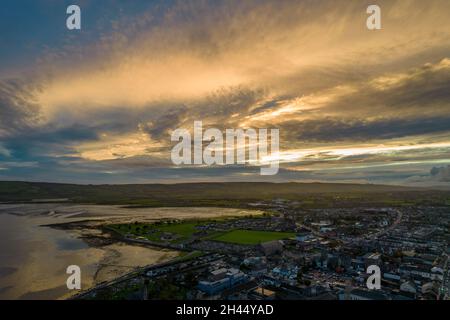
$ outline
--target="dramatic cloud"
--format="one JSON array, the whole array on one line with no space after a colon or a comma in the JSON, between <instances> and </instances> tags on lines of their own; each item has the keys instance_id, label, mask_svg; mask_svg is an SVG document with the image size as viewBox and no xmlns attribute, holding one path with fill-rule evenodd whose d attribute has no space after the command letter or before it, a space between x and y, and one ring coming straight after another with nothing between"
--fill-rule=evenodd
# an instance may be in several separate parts
<instances>
[{"instance_id":1,"label":"dramatic cloud","mask_svg":"<svg viewBox=\"0 0 450 320\"><path fill-rule=\"evenodd\" d=\"M448 183L448 173L440 170L450 163L450 4L447 0L421 1L417 0L377 1L382 10L382 31L369 31L366 27L366 8L372 1L253 0L243 1L133 1L129 3L110 0L101 4L87 0L82 4L83 28L79 33L56 28L61 19L59 10L66 11L62 4L27 18L26 25L35 24L26 34L16 27L20 23L0 14L0 36L11 40L0 44L0 130L0 178L88 182L127 182L261 179L255 167L174 167L170 161L170 133L177 128L192 130L193 121L202 120L205 128L279 128L281 141L280 159L282 167L276 181L350 181L405 184ZM9 0L4 4L11 13L21 9ZM50 8L47 1L38 1L32 6Z\"/></svg>"}]
</instances>

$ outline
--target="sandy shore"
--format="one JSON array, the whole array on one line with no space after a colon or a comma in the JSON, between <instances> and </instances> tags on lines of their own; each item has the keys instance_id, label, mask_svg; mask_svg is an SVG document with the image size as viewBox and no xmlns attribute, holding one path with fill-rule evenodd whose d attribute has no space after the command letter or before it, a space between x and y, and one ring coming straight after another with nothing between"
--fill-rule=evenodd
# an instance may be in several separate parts
<instances>
[{"instance_id":1,"label":"sandy shore","mask_svg":"<svg viewBox=\"0 0 450 320\"><path fill-rule=\"evenodd\" d=\"M177 251L121 242L100 227L105 224L139 221L155 222L164 219L184 219L226 217L263 214L261 211L240 209L214 208L125 208L118 206L107 206L56 204L0 204L0 299L64 299L76 293L67 289L66 284L66 267L73 264L81 266L82 272L82 289L87 289L98 283L116 278L138 267L169 261L179 255Z\"/></svg>"}]
</instances>

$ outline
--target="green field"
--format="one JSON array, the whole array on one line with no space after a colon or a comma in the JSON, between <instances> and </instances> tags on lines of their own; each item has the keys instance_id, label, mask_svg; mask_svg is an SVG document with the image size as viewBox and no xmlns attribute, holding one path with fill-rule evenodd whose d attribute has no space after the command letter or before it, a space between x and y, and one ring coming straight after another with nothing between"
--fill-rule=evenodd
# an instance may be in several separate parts
<instances>
[{"instance_id":1,"label":"green field","mask_svg":"<svg viewBox=\"0 0 450 320\"><path fill-rule=\"evenodd\" d=\"M184 237L190 237L193 233L197 232L196 231L195 227L199 224L196 222L188 222L184 223L178 223L161 226L156 227L159 231L172 233L174 234L178 234Z\"/></svg>"},{"instance_id":2,"label":"green field","mask_svg":"<svg viewBox=\"0 0 450 320\"><path fill-rule=\"evenodd\" d=\"M198 222L185 222L183 223L159 224L160 225L141 223L124 224L114 225L110 225L109 228L114 230L118 232L123 235L128 234L132 234L143 237L149 240L156 241L160 241L160 237L163 232L178 235L177 239L170 242L177 242L185 240L191 237L196 231L195 226L198 225Z\"/></svg>"},{"instance_id":3,"label":"green field","mask_svg":"<svg viewBox=\"0 0 450 320\"><path fill-rule=\"evenodd\" d=\"M163 233L167 233L175 235L177 239L169 240L172 243L177 243L191 238L199 230L195 227L214 221L216 223L224 222L230 219L235 219L235 217L220 217L215 219L199 220L192 220L183 222L165 223L140 223L114 224L108 225L108 228L115 231L123 236L127 234L132 234L138 237L142 237L152 241L161 241L161 237Z\"/></svg>"},{"instance_id":4,"label":"green field","mask_svg":"<svg viewBox=\"0 0 450 320\"><path fill-rule=\"evenodd\" d=\"M210 239L216 241L232 243L250 245L254 245L270 241L290 238L296 235L295 233L283 232L257 231L249 230L232 230L232 231L216 236Z\"/></svg>"}]
</instances>

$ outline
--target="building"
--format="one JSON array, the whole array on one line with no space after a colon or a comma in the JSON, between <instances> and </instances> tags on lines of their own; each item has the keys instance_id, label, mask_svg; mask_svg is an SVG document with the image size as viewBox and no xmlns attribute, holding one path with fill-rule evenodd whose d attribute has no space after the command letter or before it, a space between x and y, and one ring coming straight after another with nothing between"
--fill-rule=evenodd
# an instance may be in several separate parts
<instances>
[{"instance_id":1,"label":"building","mask_svg":"<svg viewBox=\"0 0 450 320\"><path fill-rule=\"evenodd\" d=\"M356 288L354 289L347 289L339 293L339 300L387 300L387 299L386 295L381 292L372 290L365 290Z\"/></svg>"},{"instance_id":2,"label":"building","mask_svg":"<svg viewBox=\"0 0 450 320\"><path fill-rule=\"evenodd\" d=\"M263 251L266 256L267 256L275 254L282 252L283 248L283 245L281 241L280 240L277 240L273 241L267 242L260 244L260 245L261 250Z\"/></svg>"},{"instance_id":3,"label":"building","mask_svg":"<svg viewBox=\"0 0 450 320\"><path fill-rule=\"evenodd\" d=\"M304 242L310 240L314 238L312 234L309 232L301 232L296 235L296 240L300 242Z\"/></svg>"},{"instance_id":4,"label":"building","mask_svg":"<svg viewBox=\"0 0 450 320\"><path fill-rule=\"evenodd\" d=\"M366 268L371 265L381 266L381 255L378 253L368 253L362 257Z\"/></svg>"},{"instance_id":5,"label":"building","mask_svg":"<svg viewBox=\"0 0 450 320\"><path fill-rule=\"evenodd\" d=\"M199 282L197 288L202 291L210 295L217 294L238 284L244 283L248 281L248 276L239 270L232 268L228 269L223 268L212 271L208 278Z\"/></svg>"},{"instance_id":6,"label":"building","mask_svg":"<svg viewBox=\"0 0 450 320\"><path fill-rule=\"evenodd\" d=\"M250 297L255 300L274 300L276 296L276 292L265 288L262 286L258 286L257 288L253 290L250 294Z\"/></svg>"},{"instance_id":7,"label":"building","mask_svg":"<svg viewBox=\"0 0 450 320\"><path fill-rule=\"evenodd\" d=\"M412 281L406 281L400 285L400 290L403 292L415 295L417 292L417 288L416 284Z\"/></svg>"}]
</instances>

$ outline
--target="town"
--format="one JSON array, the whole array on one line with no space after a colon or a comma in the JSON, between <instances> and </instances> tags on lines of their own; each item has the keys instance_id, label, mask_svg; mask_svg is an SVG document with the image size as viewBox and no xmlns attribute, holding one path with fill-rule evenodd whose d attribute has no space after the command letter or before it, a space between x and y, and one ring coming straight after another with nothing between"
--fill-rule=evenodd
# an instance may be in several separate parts
<instances>
[{"instance_id":1,"label":"town","mask_svg":"<svg viewBox=\"0 0 450 320\"><path fill-rule=\"evenodd\" d=\"M140 269L110 282L101 284L74 297L78 299L182 299L271 300L275 299L292 300L428 300L447 299L449 293L448 250L450 214L447 207L432 206L398 207L364 207L320 209L302 209L299 202L281 199L249 203L249 207L262 210L265 214L246 217L188 221L178 220L169 220L148 224L138 222L103 226L104 230L126 241L142 245L150 245L180 250L182 254L173 261ZM368 289L366 283L371 274L366 272L369 266L377 266L381 269L380 290Z\"/></svg>"}]
</instances>

